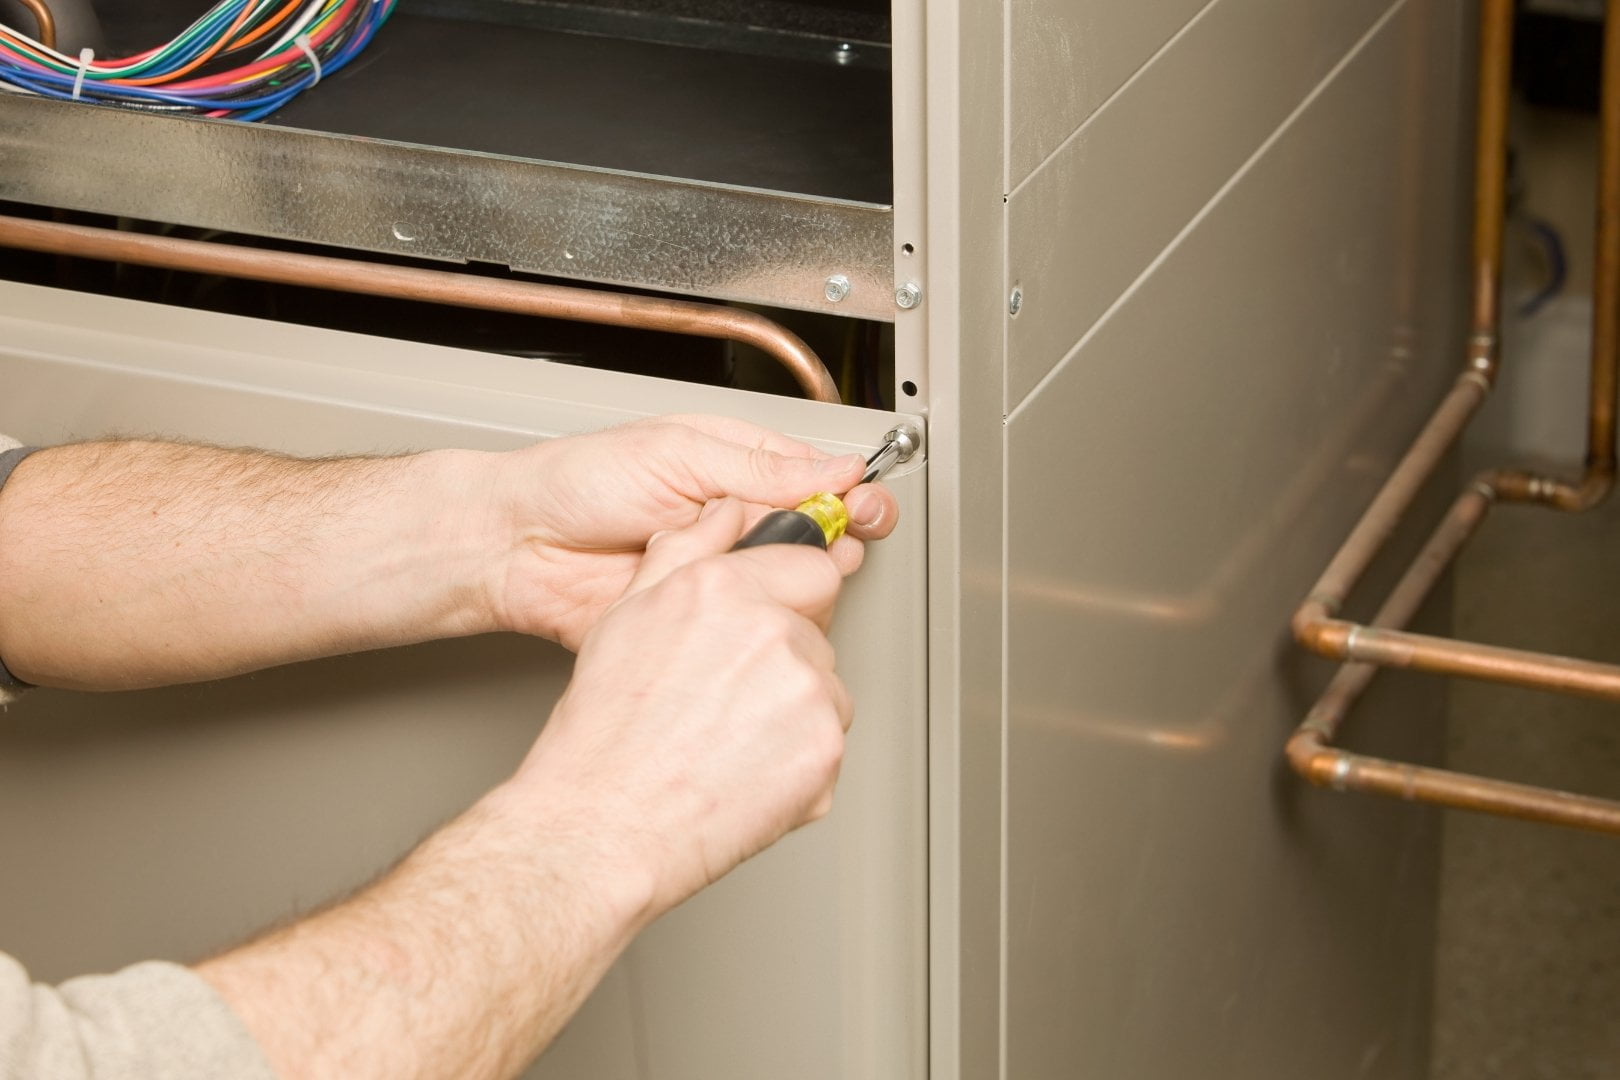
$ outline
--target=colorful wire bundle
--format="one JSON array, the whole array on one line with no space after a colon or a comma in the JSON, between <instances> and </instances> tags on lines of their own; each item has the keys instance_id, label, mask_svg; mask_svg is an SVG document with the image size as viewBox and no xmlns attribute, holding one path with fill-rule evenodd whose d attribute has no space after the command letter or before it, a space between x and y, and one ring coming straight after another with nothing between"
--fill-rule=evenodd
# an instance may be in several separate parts
<instances>
[{"instance_id":1,"label":"colorful wire bundle","mask_svg":"<svg viewBox=\"0 0 1620 1080\"><path fill-rule=\"evenodd\" d=\"M0 23L0 90L68 100L81 100L141 109L253 121L267 116L356 57L392 12L397 0L223 0L166 45L121 60L81 62Z\"/></svg>"}]
</instances>

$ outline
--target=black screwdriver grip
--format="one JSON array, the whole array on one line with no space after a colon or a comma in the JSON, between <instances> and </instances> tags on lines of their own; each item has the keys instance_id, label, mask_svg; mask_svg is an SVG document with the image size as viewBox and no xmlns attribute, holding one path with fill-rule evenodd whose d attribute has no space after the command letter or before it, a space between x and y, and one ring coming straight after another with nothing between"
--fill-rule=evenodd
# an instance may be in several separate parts
<instances>
[{"instance_id":1,"label":"black screwdriver grip","mask_svg":"<svg viewBox=\"0 0 1620 1080\"><path fill-rule=\"evenodd\" d=\"M822 527L808 515L797 510L777 509L762 518L733 546L732 551L778 543L793 543L810 545L825 550L827 545Z\"/></svg>"}]
</instances>

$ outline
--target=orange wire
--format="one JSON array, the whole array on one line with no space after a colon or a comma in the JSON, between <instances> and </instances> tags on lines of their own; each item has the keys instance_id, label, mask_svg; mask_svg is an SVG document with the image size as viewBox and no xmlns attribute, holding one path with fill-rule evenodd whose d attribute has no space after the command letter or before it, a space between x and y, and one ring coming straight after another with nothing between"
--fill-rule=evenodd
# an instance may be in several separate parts
<instances>
[{"instance_id":1,"label":"orange wire","mask_svg":"<svg viewBox=\"0 0 1620 1080\"><path fill-rule=\"evenodd\" d=\"M231 47L233 51L251 44L285 21L301 6L299 0L290 0L279 12L266 22L258 26L245 37Z\"/></svg>"},{"instance_id":2,"label":"orange wire","mask_svg":"<svg viewBox=\"0 0 1620 1080\"><path fill-rule=\"evenodd\" d=\"M106 80L117 85L130 86L144 86L171 81L197 68L212 59L240 28L250 15L254 5L245 3L234 22L214 43L210 48L182 68L162 75L133 79Z\"/></svg>"}]
</instances>

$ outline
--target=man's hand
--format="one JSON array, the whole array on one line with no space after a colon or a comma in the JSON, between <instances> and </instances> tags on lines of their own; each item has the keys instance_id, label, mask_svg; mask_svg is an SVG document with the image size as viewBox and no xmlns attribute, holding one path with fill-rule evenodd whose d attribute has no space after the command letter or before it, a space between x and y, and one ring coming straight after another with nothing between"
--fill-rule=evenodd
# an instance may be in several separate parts
<instances>
[{"instance_id":1,"label":"man's hand","mask_svg":"<svg viewBox=\"0 0 1620 1080\"><path fill-rule=\"evenodd\" d=\"M743 422L708 417L637 423L502 454L449 450L396 458L305 460L258 452L158 442L103 442L47 448L21 463L0 495L0 657L24 681L84 689L119 689L209 679L303 659L503 629L551 637L574 649L633 577L649 537L691 524L708 500L728 495L749 501L752 513L793 503L818 490L842 491L861 475L858 456L830 459L807 446ZM861 540L885 536L898 518L894 497L879 484L850 491L851 534L833 547L832 558L847 574L861 560Z\"/></svg>"},{"instance_id":2,"label":"man's hand","mask_svg":"<svg viewBox=\"0 0 1620 1080\"><path fill-rule=\"evenodd\" d=\"M776 545L727 554L747 522L746 506L730 499L712 503L693 526L653 539L628 588L585 637L573 680L517 775L425 844L375 886L326 912L208 962L198 968L244 1019L281 1076L475 1079L512 1076L551 1040L635 933L653 919L790 830L828 811L851 715L850 698L833 671L833 650L823 633L842 579L830 555L805 546Z\"/></svg>"},{"instance_id":3,"label":"man's hand","mask_svg":"<svg viewBox=\"0 0 1620 1080\"><path fill-rule=\"evenodd\" d=\"M711 502L697 525L654 539L631 585L587 637L571 683L514 783L532 794L568 830L585 830L603 850L617 853L628 867L653 871L652 906L658 912L676 904L791 830L827 811L853 710L849 695L834 671L834 652L824 633L840 586L840 570L826 553L804 545L773 545L722 555L743 532L747 516L740 501Z\"/></svg>"},{"instance_id":4,"label":"man's hand","mask_svg":"<svg viewBox=\"0 0 1620 1080\"><path fill-rule=\"evenodd\" d=\"M493 600L499 625L559 641L575 651L598 618L623 592L640 565L643 548L654 534L691 525L708 501L727 496L746 501L751 521L772 507L790 507L817 491L849 492L845 500L850 516L849 538L832 545L833 560L846 575L859 566L862 540L881 539L893 529L899 511L891 493L877 484L855 487L864 466L857 454L833 459L809 446L744 421L694 416L654 418L590 434L556 439L502 457L496 490L497 520L507 521L514 543L506 571L497 581Z\"/></svg>"}]
</instances>

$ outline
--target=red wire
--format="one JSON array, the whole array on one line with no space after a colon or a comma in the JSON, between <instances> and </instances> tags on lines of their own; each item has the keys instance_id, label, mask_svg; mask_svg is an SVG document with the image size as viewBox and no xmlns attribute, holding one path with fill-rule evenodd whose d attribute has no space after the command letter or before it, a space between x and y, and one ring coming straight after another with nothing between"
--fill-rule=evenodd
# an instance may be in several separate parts
<instances>
[{"instance_id":1,"label":"red wire","mask_svg":"<svg viewBox=\"0 0 1620 1080\"><path fill-rule=\"evenodd\" d=\"M290 0L280 11L267 21L261 24L253 30L244 38L233 44L230 51L235 51L253 43L287 19L300 5L300 0Z\"/></svg>"},{"instance_id":2,"label":"red wire","mask_svg":"<svg viewBox=\"0 0 1620 1080\"><path fill-rule=\"evenodd\" d=\"M178 90L210 89L232 84L252 75L286 66L295 59L286 55L290 51L297 52L302 58L302 50L297 49L296 45L289 43L285 48L272 56L242 67L212 75L169 85L165 89ZM344 0L343 4L325 21L317 36L310 39L310 46L312 50L323 44L341 28L346 14L359 0ZM116 83L122 80L109 80Z\"/></svg>"}]
</instances>

